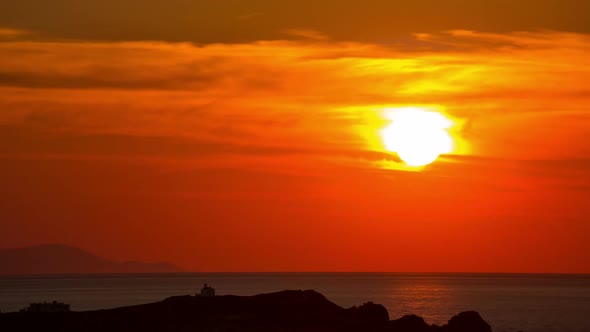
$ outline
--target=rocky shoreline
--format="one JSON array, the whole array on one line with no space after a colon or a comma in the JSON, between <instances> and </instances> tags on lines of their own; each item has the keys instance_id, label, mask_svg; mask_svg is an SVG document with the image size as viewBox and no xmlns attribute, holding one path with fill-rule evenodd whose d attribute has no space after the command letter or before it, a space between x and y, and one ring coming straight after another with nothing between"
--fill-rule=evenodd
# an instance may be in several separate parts
<instances>
[{"instance_id":1,"label":"rocky shoreline","mask_svg":"<svg viewBox=\"0 0 590 332\"><path fill-rule=\"evenodd\" d=\"M303 332L336 331L403 332L491 332L491 327L480 316L477 312L463 312L451 318L447 324L440 326L427 324L421 317L410 315L390 321L389 314L384 306L370 302L357 307L345 309L331 302L321 294L311 290L305 291L288 291L250 296L182 296L172 297L160 302L112 309L78 312L25 312L0 314L0 330L5 331L81 332L126 331L158 332L167 331L181 332L188 331L299 331Z\"/></svg>"}]
</instances>

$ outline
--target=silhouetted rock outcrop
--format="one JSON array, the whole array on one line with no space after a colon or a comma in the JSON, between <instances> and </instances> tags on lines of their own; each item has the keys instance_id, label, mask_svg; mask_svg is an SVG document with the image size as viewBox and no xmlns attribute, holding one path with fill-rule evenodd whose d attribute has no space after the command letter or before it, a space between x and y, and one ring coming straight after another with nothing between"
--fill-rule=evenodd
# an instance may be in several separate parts
<instances>
[{"instance_id":1,"label":"silhouetted rock outcrop","mask_svg":"<svg viewBox=\"0 0 590 332\"><path fill-rule=\"evenodd\" d=\"M399 331L400 332L406 331L419 332L427 332L432 331L433 327L429 325L425 322L423 318L415 315L406 315L399 319L390 321L389 323L389 327L388 331L395 332Z\"/></svg>"},{"instance_id":2,"label":"silhouetted rock outcrop","mask_svg":"<svg viewBox=\"0 0 590 332\"><path fill-rule=\"evenodd\" d=\"M482 319L478 312L472 311L461 313L453 317L449 320L448 324L443 326L442 331L445 332L492 332L490 325Z\"/></svg>"},{"instance_id":3,"label":"silhouetted rock outcrop","mask_svg":"<svg viewBox=\"0 0 590 332\"><path fill-rule=\"evenodd\" d=\"M251 296L183 296L169 298L161 302L106 310L79 312L47 313L10 313L0 315L0 331L13 331L76 332L80 331L95 332L101 331L126 332L132 331L151 332L170 331L174 332L195 331L285 331L318 332L322 331L412 332L489 332L490 328L477 313L471 312L460 314L452 318L447 325L440 327L426 324L422 318L415 316L406 316L394 321L389 321L389 315L383 306L369 302L361 306L345 309L329 301L322 295L314 291L285 291L276 293Z\"/></svg>"},{"instance_id":4,"label":"silhouetted rock outcrop","mask_svg":"<svg viewBox=\"0 0 590 332\"><path fill-rule=\"evenodd\" d=\"M373 302L369 302L364 304L359 307L353 307L348 310L351 315L355 315L359 321L367 321L372 322L387 323L389 320L389 316L388 312L385 307L379 304L374 304Z\"/></svg>"}]
</instances>

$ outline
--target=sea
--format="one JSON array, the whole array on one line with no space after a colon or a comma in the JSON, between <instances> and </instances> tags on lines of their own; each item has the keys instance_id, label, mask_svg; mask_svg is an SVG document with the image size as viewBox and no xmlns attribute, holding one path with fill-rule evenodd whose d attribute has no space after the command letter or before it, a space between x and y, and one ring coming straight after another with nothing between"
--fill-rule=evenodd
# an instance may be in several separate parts
<instances>
[{"instance_id":1,"label":"sea","mask_svg":"<svg viewBox=\"0 0 590 332\"><path fill-rule=\"evenodd\" d=\"M215 288L218 295L251 295L285 290L312 289L324 294L328 299L343 307L359 305L370 301L384 305L388 309L391 320L407 314L416 314L425 318L428 323L444 324L454 315L462 311L475 310L498 332L590 332L590 275L505 274L373 273L186 273L182 274L103 275L4 276L0 278L0 311L5 312L17 311L32 302L57 301L69 303L74 311L102 309L160 301L171 296L196 294L205 282Z\"/></svg>"}]
</instances>

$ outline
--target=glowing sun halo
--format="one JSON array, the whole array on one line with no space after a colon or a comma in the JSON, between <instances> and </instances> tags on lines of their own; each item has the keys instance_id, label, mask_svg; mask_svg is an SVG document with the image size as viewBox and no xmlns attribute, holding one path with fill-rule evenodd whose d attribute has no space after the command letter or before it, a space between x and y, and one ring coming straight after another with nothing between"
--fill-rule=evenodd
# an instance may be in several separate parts
<instances>
[{"instance_id":1,"label":"glowing sun halo","mask_svg":"<svg viewBox=\"0 0 590 332\"><path fill-rule=\"evenodd\" d=\"M427 165L433 162L442 154L451 152L453 149L453 139L447 130L452 126L452 122L441 113L434 111L430 111L420 108L410 107L406 108L392 109L386 113L388 118L393 122L381 131L381 136L386 149L391 152L396 152L401 159L408 165L418 167Z\"/></svg>"}]
</instances>

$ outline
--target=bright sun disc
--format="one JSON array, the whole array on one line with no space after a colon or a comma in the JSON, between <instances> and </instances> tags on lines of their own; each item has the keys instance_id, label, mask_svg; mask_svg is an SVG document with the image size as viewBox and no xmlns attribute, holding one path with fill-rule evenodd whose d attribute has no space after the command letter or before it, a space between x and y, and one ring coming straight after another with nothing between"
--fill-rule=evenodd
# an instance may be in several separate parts
<instances>
[{"instance_id":1,"label":"bright sun disc","mask_svg":"<svg viewBox=\"0 0 590 332\"><path fill-rule=\"evenodd\" d=\"M382 139L386 149L392 152L396 152L403 161L408 165L417 167L427 165L433 162L442 154L451 152L453 149L453 140L447 129L452 126L452 122L441 113L434 111L428 111L421 108L408 107L408 108L391 109L386 115L393 122L381 131Z\"/></svg>"}]
</instances>

